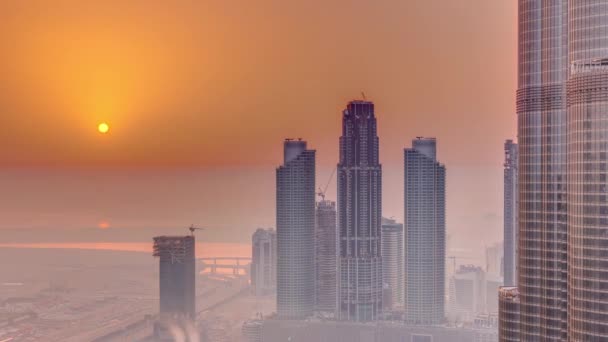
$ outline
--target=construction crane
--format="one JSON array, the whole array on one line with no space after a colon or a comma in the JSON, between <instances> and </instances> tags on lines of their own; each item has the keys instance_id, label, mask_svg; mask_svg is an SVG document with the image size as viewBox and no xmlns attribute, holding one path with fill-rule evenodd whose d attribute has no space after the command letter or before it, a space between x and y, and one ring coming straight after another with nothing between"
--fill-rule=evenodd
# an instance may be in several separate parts
<instances>
[{"instance_id":1,"label":"construction crane","mask_svg":"<svg viewBox=\"0 0 608 342\"><path fill-rule=\"evenodd\" d=\"M192 224L189 228L189 232L190 231L192 236L194 236L194 232L197 230L201 230L201 231L205 230L204 228L196 227Z\"/></svg>"},{"instance_id":2,"label":"construction crane","mask_svg":"<svg viewBox=\"0 0 608 342\"><path fill-rule=\"evenodd\" d=\"M328 181L323 189L319 188L317 194L318 196L322 198L323 202L325 199L325 194L329 185L331 182L335 173L337 168L334 168L332 172Z\"/></svg>"}]
</instances>

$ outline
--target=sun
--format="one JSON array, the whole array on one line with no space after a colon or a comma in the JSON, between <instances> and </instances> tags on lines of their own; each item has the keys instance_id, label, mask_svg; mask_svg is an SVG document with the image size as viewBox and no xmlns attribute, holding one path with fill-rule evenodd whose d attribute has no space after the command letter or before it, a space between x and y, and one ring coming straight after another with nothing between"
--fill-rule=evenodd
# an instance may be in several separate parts
<instances>
[{"instance_id":1,"label":"sun","mask_svg":"<svg viewBox=\"0 0 608 342\"><path fill-rule=\"evenodd\" d=\"M98 131L103 134L104 134L108 133L109 129L109 125L107 123L103 122L98 125Z\"/></svg>"}]
</instances>

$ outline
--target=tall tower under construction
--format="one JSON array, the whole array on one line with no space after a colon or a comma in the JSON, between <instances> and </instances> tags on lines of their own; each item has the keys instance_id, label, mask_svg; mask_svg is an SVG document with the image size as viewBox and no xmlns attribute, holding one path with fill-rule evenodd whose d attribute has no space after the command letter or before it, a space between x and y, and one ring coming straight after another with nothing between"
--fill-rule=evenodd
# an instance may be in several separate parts
<instances>
[{"instance_id":1,"label":"tall tower under construction","mask_svg":"<svg viewBox=\"0 0 608 342\"><path fill-rule=\"evenodd\" d=\"M160 318L183 319L194 320L196 311L195 282L195 236L159 236L154 238L153 253L154 257L159 257L159 281L160 303Z\"/></svg>"}]
</instances>

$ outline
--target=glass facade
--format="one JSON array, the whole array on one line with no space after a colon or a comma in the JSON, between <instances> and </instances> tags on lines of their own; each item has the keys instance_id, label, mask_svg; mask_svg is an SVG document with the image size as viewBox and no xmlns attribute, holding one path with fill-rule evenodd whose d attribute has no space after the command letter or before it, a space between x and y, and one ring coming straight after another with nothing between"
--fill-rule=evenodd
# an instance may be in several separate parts
<instances>
[{"instance_id":1,"label":"glass facade","mask_svg":"<svg viewBox=\"0 0 608 342\"><path fill-rule=\"evenodd\" d=\"M287 140L284 144L285 157L284 164L277 168L276 173L277 275L277 313L280 318L289 319L305 318L313 315L315 294L314 251L315 205L315 150L306 150L306 142L302 141Z\"/></svg>"},{"instance_id":2,"label":"glass facade","mask_svg":"<svg viewBox=\"0 0 608 342\"><path fill-rule=\"evenodd\" d=\"M445 318L445 266L446 256L445 249L446 245L445 206L445 184L446 168L435 159L436 143L435 138L417 138L412 143L412 148L404 149L404 183L405 193L404 199L405 257L405 318L407 323L418 325L432 325L444 323Z\"/></svg>"},{"instance_id":3,"label":"glass facade","mask_svg":"<svg viewBox=\"0 0 608 342\"><path fill-rule=\"evenodd\" d=\"M517 283L517 253L518 231L518 145L511 140L506 140L504 148L505 153L504 172L504 266L504 284L508 286L515 286Z\"/></svg>"},{"instance_id":4,"label":"glass facade","mask_svg":"<svg viewBox=\"0 0 608 342\"><path fill-rule=\"evenodd\" d=\"M403 225L392 219L382 218L382 261L383 283L389 287L391 292L392 304L390 307L385 303L385 310L390 310L396 308L403 308L404 269L403 267L404 257L404 250L403 246L404 240L403 229Z\"/></svg>"},{"instance_id":5,"label":"glass facade","mask_svg":"<svg viewBox=\"0 0 608 342\"><path fill-rule=\"evenodd\" d=\"M570 76L567 89L568 101L568 125L569 137L568 144L569 170L568 186L569 192L568 215L569 269L568 296L568 341L608 341L608 156L608 2L604 0L580 0L570 1L569 16L570 29L569 34Z\"/></svg>"},{"instance_id":6,"label":"glass facade","mask_svg":"<svg viewBox=\"0 0 608 342\"><path fill-rule=\"evenodd\" d=\"M316 214L315 248L316 272L316 294L316 310L324 313L335 314L337 305L337 289L336 272L337 268L336 259L336 203L325 199L317 203Z\"/></svg>"},{"instance_id":7,"label":"glass facade","mask_svg":"<svg viewBox=\"0 0 608 342\"><path fill-rule=\"evenodd\" d=\"M360 322L377 320L382 309L381 223L382 193L381 174L382 170L379 160L379 140L377 134L377 126L373 103L368 101L351 101L343 113L342 135L340 139L340 159L337 169L338 197L338 232L339 236L338 265L339 269L338 290L339 309L338 314L340 319Z\"/></svg>"},{"instance_id":8,"label":"glass facade","mask_svg":"<svg viewBox=\"0 0 608 342\"><path fill-rule=\"evenodd\" d=\"M565 81L567 77L567 0L519 0L518 86L517 99L519 157L519 216L518 283L520 296L521 320L520 332L522 341L564 341L567 334L567 255L566 138Z\"/></svg>"},{"instance_id":9,"label":"glass facade","mask_svg":"<svg viewBox=\"0 0 608 342\"><path fill-rule=\"evenodd\" d=\"M520 302L519 293L517 287L501 287L499 290L499 342L520 342L519 322L520 323L519 309Z\"/></svg>"}]
</instances>

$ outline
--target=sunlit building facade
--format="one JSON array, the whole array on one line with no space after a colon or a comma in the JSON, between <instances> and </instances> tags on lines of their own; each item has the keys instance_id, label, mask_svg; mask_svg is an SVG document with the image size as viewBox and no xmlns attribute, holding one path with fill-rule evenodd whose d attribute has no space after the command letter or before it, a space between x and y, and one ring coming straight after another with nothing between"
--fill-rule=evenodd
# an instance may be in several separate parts
<instances>
[{"instance_id":1,"label":"sunlit building facade","mask_svg":"<svg viewBox=\"0 0 608 342\"><path fill-rule=\"evenodd\" d=\"M569 32L569 58L570 74L567 86L569 175L568 182L568 335L569 341L608 341L608 0L570 0L568 12Z\"/></svg>"},{"instance_id":2,"label":"sunlit building facade","mask_svg":"<svg viewBox=\"0 0 608 342\"><path fill-rule=\"evenodd\" d=\"M339 276L338 282L339 319L362 322L378 319L382 309L382 272L381 249L382 168L379 162L379 140L377 134L377 125L373 102L366 101L351 101L343 112L342 131L339 148L340 158L337 169L338 195L338 233L339 239L338 262Z\"/></svg>"},{"instance_id":3,"label":"sunlit building facade","mask_svg":"<svg viewBox=\"0 0 608 342\"><path fill-rule=\"evenodd\" d=\"M285 140L284 145L284 163L276 169L276 175L277 270L277 313L280 318L291 319L305 318L313 315L315 294L314 251L315 205L315 151L307 149L306 141L299 140Z\"/></svg>"},{"instance_id":4,"label":"sunlit building facade","mask_svg":"<svg viewBox=\"0 0 608 342\"><path fill-rule=\"evenodd\" d=\"M520 298L521 319L520 332L522 341L565 341L567 333L567 207L566 184L567 179L566 148L566 99L565 84L567 77L567 43L568 37L567 0L519 0L518 35L518 80L517 101L519 160L519 235L518 258L518 283Z\"/></svg>"},{"instance_id":5,"label":"sunlit building facade","mask_svg":"<svg viewBox=\"0 0 608 342\"><path fill-rule=\"evenodd\" d=\"M519 313L520 309L519 306L520 302L519 293L517 287L501 287L499 290L499 342L520 342L519 327Z\"/></svg>"}]
</instances>

